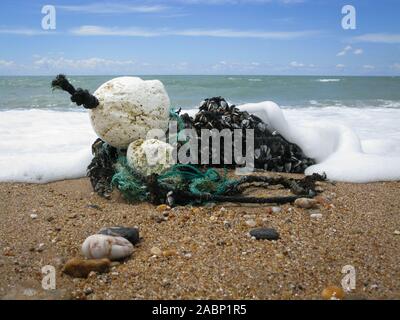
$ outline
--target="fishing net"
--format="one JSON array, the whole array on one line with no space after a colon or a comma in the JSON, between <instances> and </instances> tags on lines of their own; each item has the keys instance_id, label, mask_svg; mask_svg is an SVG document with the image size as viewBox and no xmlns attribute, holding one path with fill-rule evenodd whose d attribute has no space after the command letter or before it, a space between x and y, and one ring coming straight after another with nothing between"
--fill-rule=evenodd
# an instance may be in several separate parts
<instances>
[{"instance_id":1,"label":"fishing net","mask_svg":"<svg viewBox=\"0 0 400 320\"><path fill-rule=\"evenodd\" d=\"M227 193L239 183L239 180L228 179L225 174L221 175L217 170L210 168L203 172L194 165L187 165L177 164L160 176L156 176L159 192L156 196L162 203L168 192L172 191L177 192L188 192L200 196L206 194L223 195ZM128 165L126 157L119 157L115 166L115 173L112 178L112 185L118 188L126 200L130 202L146 201L150 199L149 179L140 175Z\"/></svg>"}]
</instances>

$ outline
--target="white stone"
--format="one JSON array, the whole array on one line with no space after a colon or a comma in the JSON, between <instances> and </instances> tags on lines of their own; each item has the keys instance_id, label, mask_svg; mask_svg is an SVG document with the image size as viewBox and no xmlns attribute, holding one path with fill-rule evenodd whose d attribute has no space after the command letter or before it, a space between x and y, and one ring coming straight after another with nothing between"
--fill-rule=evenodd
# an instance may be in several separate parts
<instances>
[{"instance_id":1,"label":"white stone","mask_svg":"<svg viewBox=\"0 0 400 320\"><path fill-rule=\"evenodd\" d=\"M140 138L145 139L148 132L153 129L160 129L165 132L168 128L170 104L170 100L166 91L162 83L157 80L145 81L136 77L120 77L111 80L105 83L97 89L94 93L100 104L95 108L89 111L92 125L97 135L103 140L112 146L118 148L127 148L130 143Z\"/></svg>"},{"instance_id":2,"label":"white stone","mask_svg":"<svg viewBox=\"0 0 400 320\"><path fill-rule=\"evenodd\" d=\"M128 146L127 157L128 165L143 176L148 176L152 174L161 174L173 166L174 163L172 158L174 149L171 145L156 139L143 140L139 139Z\"/></svg>"},{"instance_id":3,"label":"white stone","mask_svg":"<svg viewBox=\"0 0 400 320\"><path fill-rule=\"evenodd\" d=\"M107 258L110 260L119 260L125 258L129 256L133 253L134 247L129 241L124 238L120 237L116 237L98 234L99 235L93 235L87 238L84 242L82 246L82 253L86 258L91 259L100 259Z\"/></svg>"}]
</instances>

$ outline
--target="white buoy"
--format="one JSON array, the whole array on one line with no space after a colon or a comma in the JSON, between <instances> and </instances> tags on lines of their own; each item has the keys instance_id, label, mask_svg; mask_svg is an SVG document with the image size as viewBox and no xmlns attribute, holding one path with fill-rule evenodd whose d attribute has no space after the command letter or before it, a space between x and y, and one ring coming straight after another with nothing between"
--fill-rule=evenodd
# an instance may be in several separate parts
<instances>
[{"instance_id":1,"label":"white buoy","mask_svg":"<svg viewBox=\"0 0 400 320\"><path fill-rule=\"evenodd\" d=\"M129 145L127 153L127 160L130 167L143 176L148 176L152 174L161 174L172 167L174 163L173 160L173 151L174 149L171 145L156 139L143 140L139 139Z\"/></svg>"},{"instance_id":2,"label":"white buoy","mask_svg":"<svg viewBox=\"0 0 400 320\"><path fill-rule=\"evenodd\" d=\"M160 129L165 132L168 128L170 104L170 99L162 83L157 80L145 81L137 77L120 77L111 80L105 83L96 90L93 95L98 99L99 105L95 108L89 111L92 125L97 135L104 141L114 147L123 149L128 147L130 143L138 139L146 139L146 134L153 129Z\"/></svg>"}]
</instances>

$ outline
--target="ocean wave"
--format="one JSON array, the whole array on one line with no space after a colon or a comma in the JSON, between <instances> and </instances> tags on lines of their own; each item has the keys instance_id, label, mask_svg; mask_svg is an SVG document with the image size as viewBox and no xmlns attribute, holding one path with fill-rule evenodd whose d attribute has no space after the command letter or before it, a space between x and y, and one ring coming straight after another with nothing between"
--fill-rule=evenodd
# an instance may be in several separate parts
<instances>
[{"instance_id":1,"label":"ocean wave","mask_svg":"<svg viewBox=\"0 0 400 320\"><path fill-rule=\"evenodd\" d=\"M323 83L335 82L339 82L342 80L340 79L319 79L315 81Z\"/></svg>"},{"instance_id":2,"label":"ocean wave","mask_svg":"<svg viewBox=\"0 0 400 320\"><path fill-rule=\"evenodd\" d=\"M363 182L400 179L399 167L400 157L400 132L398 128L398 119L400 119L400 108L370 107L364 109L339 106L320 107L316 106L280 109L274 104L263 103L253 104L272 128L278 130L289 140L300 145L308 156L315 157L318 161L318 165L309 169L308 173L326 171L330 179L353 182ZM83 177L86 175L86 169L92 158L91 145L96 138L86 111L70 111L38 109L12 110L0 112L0 181L39 183ZM251 103L238 107L251 110ZM199 110L193 109L184 111L192 115ZM271 108L265 113L264 108Z\"/></svg>"},{"instance_id":3,"label":"ocean wave","mask_svg":"<svg viewBox=\"0 0 400 320\"><path fill-rule=\"evenodd\" d=\"M252 79L248 79L248 81L253 82L261 82L264 80L256 78L250 78Z\"/></svg>"}]
</instances>

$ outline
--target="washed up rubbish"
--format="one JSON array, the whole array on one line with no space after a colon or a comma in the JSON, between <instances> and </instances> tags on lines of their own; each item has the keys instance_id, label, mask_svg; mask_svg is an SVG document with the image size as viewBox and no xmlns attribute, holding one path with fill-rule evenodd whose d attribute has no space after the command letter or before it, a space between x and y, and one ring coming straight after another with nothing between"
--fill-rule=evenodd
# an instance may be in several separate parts
<instances>
[{"instance_id":1,"label":"washed up rubbish","mask_svg":"<svg viewBox=\"0 0 400 320\"><path fill-rule=\"evenodd\" d=\"M199 134L204 129L230 130L231 134L236 130L253 129L255 134L254 160L256 168L277 172L303 173L306 168L315 163L313 159L307 158L298 146L286 140L259 117L229 104L221 97L207 99L199 106L199 112L192 117L178 112L171 112L169 98L161 82L157 81L144 81L138 78L126 77L113 79L105 83L92 95L87 90L75 89L68 81L64 75L60 75L52 82L52 87L61 89L70 93L72 101L89 109L92 125L99 138L91 147L94 157L87 171L94 189L99 195L109 198L114 187L118 189L128 201L149 201L155 204L166 204L170 206L190 204L203 204L208 202L271 203L281 204L294 202L301 197L312 197L316 195L315 182L326 179L323 175L315 175L301 179L274 178L245 176L232 180L208 165L181 164L172 162L173 146L155 139L144 140L146 133L153 129L163 130L167 132L169 120L179 122L178 136L182 129L195 129ZM243 190L250 186L260 184L266 187L280 184L294 192L293 196L265 198L242 197ZM219 167L236 168L242 166L236 163L225 164L223 151ZM89 241L104 243L103 239L95 238ZM242 145L246 145L246 135L242 135ZM212 146L209 150L211 158L213 153ZM178 141L178 147L186 142ZM86 254L91 255L87 247ZM105 256L101 251L98 256ZM205 151L200 148L199 152Z\"/></svg>"},{"instance_id":2,"label":"washed up rubbish","mask_svg":"<svg viewBox=\"0 0 400 320\"><path fill-rule=\"evenodd\" d=\"M63 74L56 77L51 86L56 89L61 89L70 93L72 101L89 109L89 113L92 126L97 135L104 141L110 145L117 148L126 149L130 143L138 139L145 139L148 132L153 129L167 130L169 120L170 104L170 100L166 91L162 83L157 80L145 81L136 77L121 77L110 80L102 85L91 96L87 90L77 89L76 91Z\"/></svg>"},{"instance_id":3,"label":"washed up rubbish","mask_svg":"<svg viewBox=\"0 0 400 320\"><path fill-rule=\"evenodd\" d=\"M124 238L120 237L111 236L100 234L89 236L85 241L82 246L82 254L88 259L102 259L106 258L112 261L115 260L121 260L130 256L133 252L134 248L131 242Z\"/></svg>"},{"instance_id":4,"label":"washed up rubbish","mask_svg":"<svg viewBox=\"0 0 400 320\"><path fill-rule=\"evenodd\" d=\"M144 140L140 139L131 143L127 151L127 161L130 167L135 170L140 174L144 176L149 176L153 174L161 174L165 172L173 166L173 160L172 156L174 148L171 145L156 139Z\"/></svg>"},{"instance_id":5,"label":"washed up rubbish","mask_svg":"<svg viewBox=\"0 0 400 320\"><path fill-rule=\"evenodd\" d=\"M202 102L197 113L191 117L187 113L180 116L181 121L184 123L184 129L196 129L199 139L201 139L201 130L206 129L212 130L215 129L221 131L225 129L234 130L239 130L254 129L254 152L255 168L266 170L273 172L302 173L310 166L315 164L315 161L305 156L300 147L295 144L291 143L257 116L246 111L241 111L234 105L229 105L223 97L213 97ZM224 152L222 147L220 158L220 164L229 165L224 163ZM212 145L210 145L210 158L209 163L212 163ZM245 133L243 133L243 151L246 144L245 137ZM237 164L233 163L234 167ZM199 153L199 159L201 158Z\"/></svg>"}]
</instances>

